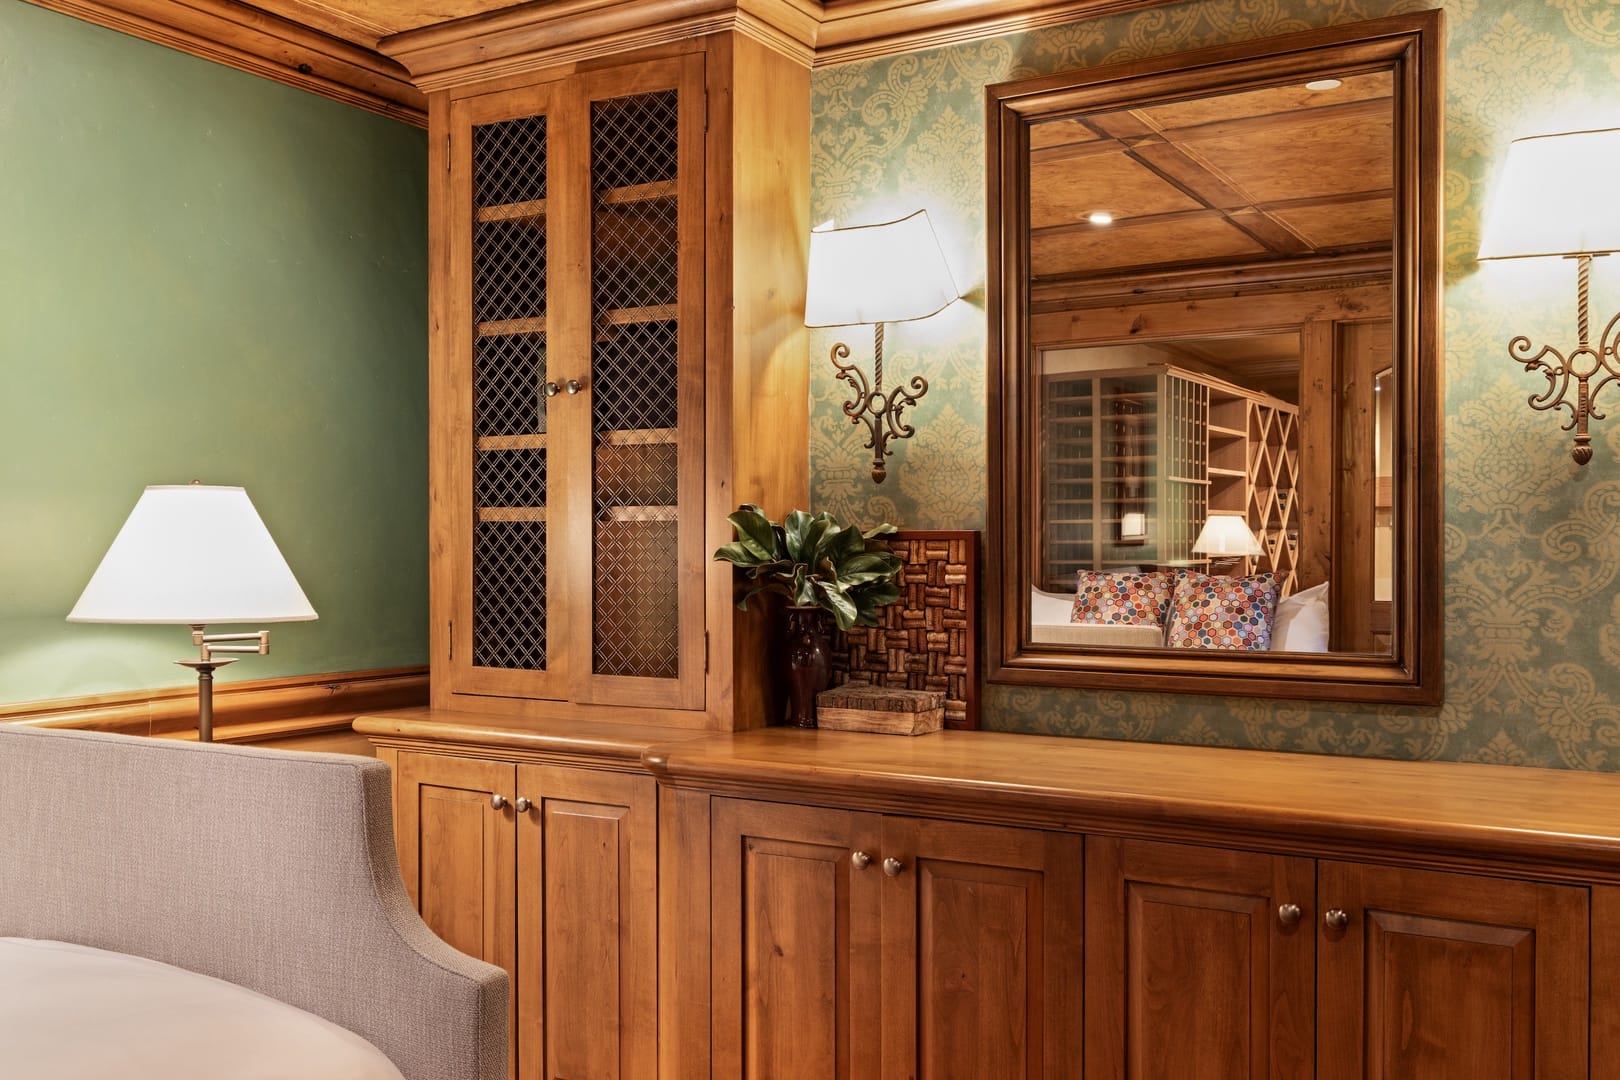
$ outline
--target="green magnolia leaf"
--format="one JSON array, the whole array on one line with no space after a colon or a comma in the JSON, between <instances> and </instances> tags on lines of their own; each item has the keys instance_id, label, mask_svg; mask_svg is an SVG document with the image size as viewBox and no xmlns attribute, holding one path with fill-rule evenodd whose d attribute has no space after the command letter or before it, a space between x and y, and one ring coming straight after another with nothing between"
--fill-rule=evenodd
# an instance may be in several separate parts
<instances>
[{"instance_id":1,"label":"green magnolia leaf","mask_svg":"<svg viewBox=\"0 0 1620 1080\"><path fill-rule=\"evenodd\" d=\"M864 539L871 540L883 536L893 534L899 531L897 527L889 523L882 523L864 534Z\"/></svg>"},{"instance_id":2,"label":"green magnolia leaf","mask_svg":"<svg viewBox=\"0 0 1620 1080\"><path fill-rule=\"evenodd\" d=\"M754 556L756 561L767 562L780 559L784 553L778 550L777 534L770 521L758 507L752 504L745 504L727 518L736 530L738 542Z\"/></svg>"},{"instance_id":3,"label":"green magnolia leaf","mask_svg":"<svg viewBox=\"0 0 1620 1080\"><path fill-rule=\"evenodd\" d=\"M832 612L839 629L847 631L854 625L859 617L859 612L855 604L843 592L825 582L819 581L814 583L822 599L822 606Z\"/></svg>"},{"instance_id":4,"label":"green magnolia leaf","mask_svg":"<svg viewBox=\"0 0 1620 1080\"><path fill-rule=\"evenodd\" d=\"M734 541L726 544L716 550L713 557L715 561L726 561L743 568L747 568L755 566L757 562L757 556L743 543Z\"/></svg>"},{"instance_id":5,"label":"green magnolia leaf","mask_svg":"<svg viewBox=\"0 0 1620 1080\"><path fill-rule=\"evenodd\" d=\"M794 510L784 520L783 527L786 553L789 559L797 561L804 561L805 536L814 519L807 512L800 510Z\"/></svg>"}]
</instances>

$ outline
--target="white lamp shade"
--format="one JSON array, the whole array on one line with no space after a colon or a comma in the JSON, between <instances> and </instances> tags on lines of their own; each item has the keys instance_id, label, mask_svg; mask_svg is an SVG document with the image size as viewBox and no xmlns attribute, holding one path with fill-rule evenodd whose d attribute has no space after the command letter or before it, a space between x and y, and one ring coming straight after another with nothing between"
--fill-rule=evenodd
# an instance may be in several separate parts
<instances>
[{"instance_id":1,"label":"white lamp shade","mask_svg":"<svg viewBox=\"0 0 1620 1080\"><path fill-rule=\"evenodd\" d=\"M1620 172L1620 127L1522 138L1511 143L1482 230L1479 260L1620 252L1620 199L1616 198L1615 181Z\"/></svg>"},{"instance_id":2,"label":"white lamp shade","mask_svg":"<svg viewBox=\"0 0 1620 1080\"><path fill-rule=\"evenodd\" d=\"M937 313L960 296L925 210L920 210L901 220L874 225L840 229L820 228L810 233L805 325L815 327L916 320Z\"/></svg>"},{"instance_id":3,"label":"white lamp shade","mask_svg":"<svg viewBox=\"0 0 1620 1080\"><path fill-rule=\"evenodd\" d=\"M147 487L67 619L82 622L198 625L312 620L318 618L245 492L241 487L179 485Z\"/></svg>"},{"instance_id":4,"label":"white lamp shade","mask_svg":"<svg viewBox=\"0 0 1620 1080\"><path fill-rule=\"evenodd\" d=\"M1220 556L1249 556L1263 554L1263 549L1243 518L1235 514L1213 514L1206 521L1192 547L1192 552Z\"/></svg>"}]
</instances>

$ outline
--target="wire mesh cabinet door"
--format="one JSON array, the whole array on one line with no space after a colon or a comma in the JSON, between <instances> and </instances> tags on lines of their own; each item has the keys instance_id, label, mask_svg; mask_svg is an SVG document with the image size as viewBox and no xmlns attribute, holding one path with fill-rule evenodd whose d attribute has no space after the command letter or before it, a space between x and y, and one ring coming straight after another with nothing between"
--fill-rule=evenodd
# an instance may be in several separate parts
<instances>
[{"instance_id":1,"label":"wire mesh cabinet door","mask_svg":"<svg viewBox=\"0 0 1620 1080\"><path fill-rule=\"evenodd\" d=\"M589 482L569 489L570 534L588 553L588 595L574 592L571 631L574 700L600 704L700 710L704 703L704 585L707 560L703 545L704 98L702 57L686 56L595 72L580 78L576 107L587 139L570 142L569 184L583 183L589 212L569 215L569 250L584 253L588 267L589 319L575 323L579 308L571 306L567 354L589 358L589 374L575 403L589 409ZM583 153L585 168L574 168L575 148Z\"/></svg>"},{"instance_id":2,"label":"wire mesh cabinet door","mask_svg":"<svg viewBox=\"0 0 1620 1080\"><path fill-rule=\"evenodd\" d=\"M447 273L449 316L442 321L450 364L435 367L434 406L448 411L434 425L449 434L435 449L435 498L447 503L447 513L436 513L435 541L452 566L449 664L458 691L531 698L566 698L568 673L562 633L564 596L558 586L567 557L554 497L566 466L565 433L555 421L565 410L555 405L558 369L554 315L557 213L553 179L558 122L555 83L520 91L464 99L451 104Z\"/></svg>"}]
</instances>

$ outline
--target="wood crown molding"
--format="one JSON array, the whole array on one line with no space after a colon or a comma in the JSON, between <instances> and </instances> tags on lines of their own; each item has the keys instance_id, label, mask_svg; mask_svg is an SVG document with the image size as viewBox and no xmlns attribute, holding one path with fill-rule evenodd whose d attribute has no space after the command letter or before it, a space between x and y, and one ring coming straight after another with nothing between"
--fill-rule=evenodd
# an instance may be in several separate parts
<instances>
[{"instance_id":1,"label":"wood crown molding","mask_svg":"<svg viewBox=\"0 0 1620 1080\"><path fill-rule=\"evenodd\" d=\"M426 127L426 96L411 83L405 70L392 60L371 51L232 0L28 0L39 6L420 127Z\"/></svg>"},{"instance_id":2,"label":"wood crown molding","mask_svg":"<svg viewBox=\"0 0 1620 1080\"><path fill-rule=\"evenodd\" d=\"M404 667L353 672L315 674L219 684L215 684L216 740L224 742L262 741L268 738L348 728L356 715L377 710L406 708L427 703L429 680L426 667ZM148 736L195 738L197 690L196 685L85 696L16 704L0 704L0 722Z\"/></svg>"},{"instance_id":3,"label":"wood crown molding","mask_svg":"<svg viewBox=\"0 0 1620 1080\"><path fill-rule=\"evenodd\" d=\"M880 58L1125 12L1164 6L1173 0L822 0L823 11L815 46L815 67Z\"/></svg>"},{"instance_id":4,"label":"wood crown molding","mask_svg":"<svg viewBox=\"0 0 1620 1080\"><path fill-rule=\"evenodd\" d=\"M813 60L817 19L802 0L563 0L535 0L529 3L396 34L381 40L378 48L408 69L420 89L431 92L731 30L748 36L809 67Z\"/></svg>"}]
</instances>

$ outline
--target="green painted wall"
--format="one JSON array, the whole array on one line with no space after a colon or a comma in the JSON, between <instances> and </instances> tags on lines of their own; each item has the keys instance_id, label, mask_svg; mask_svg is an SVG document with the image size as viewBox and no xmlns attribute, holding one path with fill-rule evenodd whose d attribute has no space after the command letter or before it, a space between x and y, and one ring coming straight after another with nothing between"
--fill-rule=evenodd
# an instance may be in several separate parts
<instances>
[{"instance_id":1,"label":"green painted wall","mask_svg":"<svg viewBox=\"0 0 1620 1080\"><path fill-rule=\"evenodd\" d=\"M1584 471L1571 464L1561 420L1525 405L1539 382L1506 358L1505 343L1518 332L1567 348L1573 335L1574 271L1556 259L1481 268L1473 258L1489 183L1512 137L1620 122L1620 25L1613 4L1572 0L1457 0L1447 3L1445 452L1446 702L1439 708L1383 708L1134 693L1128 687L1095 693L987 686L985 726L1013 730L1392 757L1477 760L1598 770L1620 770L1620 408L1609 390L1612 419L1595 424L1596 457ZM1397 0L1196 0L1190 3L887 59L821 69L812 76L812 220L871 221L926 205L970 297L934 319L891 328L885 364L893 375L926 374L932 390L914 414L918 436L899 445L885 486L871 485L859 436L840 413L842 394L823 359L835 335L821 330L812 335L812 493L814 505L861 522L889 520L914 528L983 528L985 514L984 85L1003 80L1342 23L1434 5ZM1620 304L1620 260L1603 259L1594 270L1593 316L1604 321Z\"/></svg>"},{"instance_id":2,"label":"green painted wall","mask_svg":"<svg viewBox=\"0 0 1620 1080\"><path fill-rule=\"evenodd\" d=\"M13 0L0 0L0 702L187 683L189 674L169 663L190 653L185 628L69 625L64 618L145 484L201 481L245 486L322 618L275 628L271 656L253 657L221 673L222 681L426 663L426 141L423 131Z\"/></svg>"}]
</instances>

